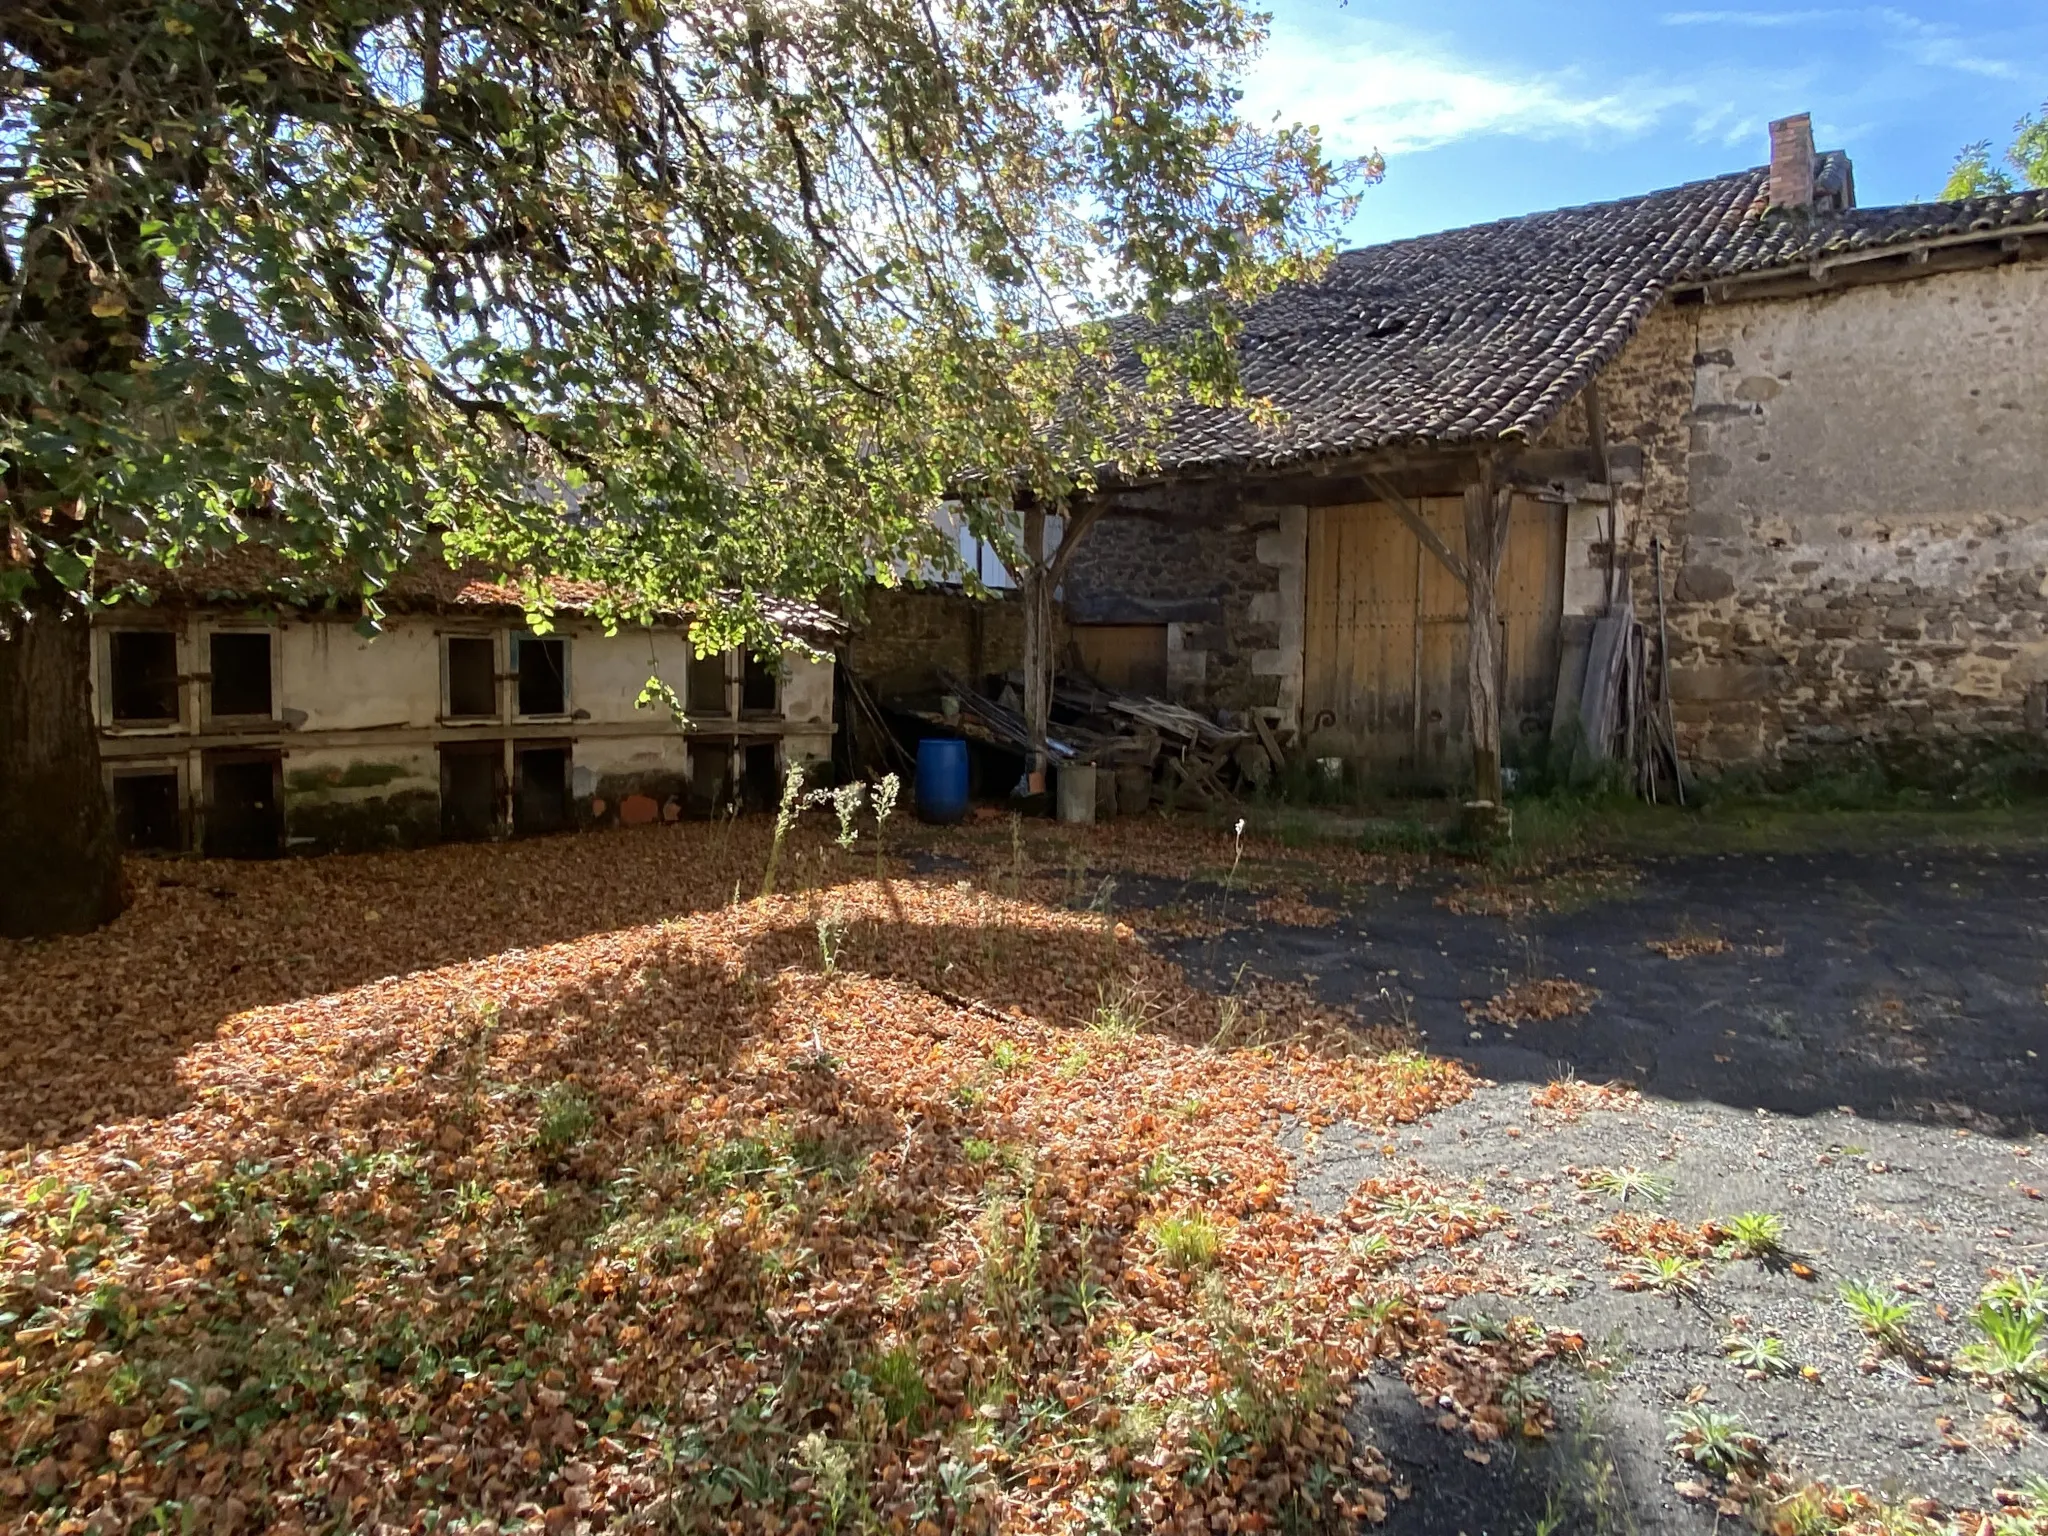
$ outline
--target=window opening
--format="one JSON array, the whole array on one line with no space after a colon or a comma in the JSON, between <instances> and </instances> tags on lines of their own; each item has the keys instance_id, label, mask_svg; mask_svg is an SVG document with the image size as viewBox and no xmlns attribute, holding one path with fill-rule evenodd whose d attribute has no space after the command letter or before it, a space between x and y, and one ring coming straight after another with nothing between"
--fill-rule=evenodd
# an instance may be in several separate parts
<instances>
[{"instance_id":1,"label":"window opening","mask_svg":"<svg viewBox=\"0 0 2048 1536\"><path fill-rule=\"evenodd\" d=\"M495 672L495 645L490 637L449 637L447 643L448 713L451 717L496 718L499 713Z\"/></svg>"},{"instance_id":2,"label":"window opening","mask_svg":"<svg viewBox=\"0 0 2048 1536\"><path fill-rule=\"evenodd\" d=\"M210 713L215 716L268 716L272 715L271 641L268 632L220 631L209 636L210 686Z\"/></svg>"},{"instance_id":3,"label":"window opening","mask_svg":"<svg viewBox=\"0 0 2048 1536\"><path fill-rule=\"evenodd\" d=\"M693 717L723 718L731 716L727 687L729 653L720 651L706 656L692 656L689 670L686 712Z\"/></svg>"},{"instance_id":4,"label":"window opening","mask_svg":"<svg viewBox=\"0 0 2048 1536\"><path fill-rule=\"evenodd\" d=\"M518 704L521 715L556 715L566 713L566 641L559 637L539 637L527 635L518 639Z\"/></svg>"},{"instance_id":5,"label":"window opening","mask_svg":"<svg viewBox=\"0 0 2048 1536\"><path fill-rule=\"evenodd\" d=\"M779 708L779 658L759 659L750 654L745 657L742 678L742 712L750 714L772 714Z\"/></svg>"},{"instance_id":6,"label":"window opening","mask_svg":"<svg viewBox=\"0 0 2048 1536\"><path fill-rule=\"evenodd\" d=\"M112 717L118 722L176 721L179 717L176 636L168 630L114 630L109 635Z\"/></svg>"}]
</instances>

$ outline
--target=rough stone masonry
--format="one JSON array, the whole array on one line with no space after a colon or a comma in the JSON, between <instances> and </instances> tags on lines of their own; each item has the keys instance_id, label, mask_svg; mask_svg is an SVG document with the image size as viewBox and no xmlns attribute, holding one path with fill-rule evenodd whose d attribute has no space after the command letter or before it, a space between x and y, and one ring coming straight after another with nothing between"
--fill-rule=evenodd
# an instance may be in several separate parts
<instances>
[{"instance_id":1,"label":"rough stone masonry","mask_svg":"<svg viewBox=\"0 0 2048 1536\"><path fill-rule=\"evenodd\" d=\"M1672 590L1673 690L1684 750L1705 767L1744 763L1798 769L1865 752L1916 763L1936 775L1966 767L1989 751L2041 742L2048 691L2048 265L2014 264L1808 296L1659 308L1603 380L1616 439L1642 448L1642 483L1624 491L1639 581L1646 579L1649 536L1664 538Z\"/></svg>"}]
</instances>

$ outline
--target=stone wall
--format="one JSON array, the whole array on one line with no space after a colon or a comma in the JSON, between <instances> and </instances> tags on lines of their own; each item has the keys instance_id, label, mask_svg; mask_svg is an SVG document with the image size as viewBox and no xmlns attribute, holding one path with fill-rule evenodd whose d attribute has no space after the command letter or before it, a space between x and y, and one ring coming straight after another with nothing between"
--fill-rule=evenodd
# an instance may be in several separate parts
<instances>
[{"instance_id":1,"label":"stone wall","mask_svg":"<svg viewBox=\"0 0 2048 1536\"><path fill-rule=\"evenodd\" d=\"M1652 534L1664 540L1672 635L1673 692L1684 750L1705 768L1745 762L1797 772L1872 753L1936 776L2041 734L2048 669L2048 357L2039 317L2048 313L2048 265L2009 265L1805 297L1662 309L1604 378L1613 436L1642 450L1640 482L1621 493L1641 612L1652 613L1647 551Z\"/></svg>"},{"instance_id":2,"label":"stone wall","mask_svg":"<svg viewBox=\"0 0 2048 1536\"><path fill-rule=\"evenodd\" d=\"M1199 482L1126 498L1126 505L1094 526L1073 558L1062 595L1069 623L1166 624L1169 692L1175 699L1205 710L1264 709L1286 729L1297 725L1300 705L1302 582L1306 523L1301 509L1244 504L1232 485Z\"/></svg>"},{"instance_id":3,"label":"stone wall","mask_svg":"<svg viewBox=\"0 0 2048 1536\"><path fill-rule=\"evenodd\" d=\"M986 597L973 597L954 587L926 587L868 588L861 596L861 611L851 616L852 632L845 650L848 665L879 697L938 692L940 670L971 680L1022 667L1023 608L1014 592L995 592Z\"/></svg>"}]
</instances>

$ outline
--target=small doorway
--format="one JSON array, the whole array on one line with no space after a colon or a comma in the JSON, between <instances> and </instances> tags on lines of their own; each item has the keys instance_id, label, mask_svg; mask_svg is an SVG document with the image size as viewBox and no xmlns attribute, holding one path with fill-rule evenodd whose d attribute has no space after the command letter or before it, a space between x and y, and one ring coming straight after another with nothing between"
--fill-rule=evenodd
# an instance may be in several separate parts
<instances>
[{"instance_id":1,"label":"small doorway","mask_svg":"<svg viewBox=\"0 0 2048 1536\"><path fill-rule=\"evenodd\" d=\"M743 802L751 810L773 810L779 805L782 788L782 777L779 760L780 753L777 744L772 743L752 743L744 748L743 769Z\"/></svg>"},{"instance_id":2,"label":"small doorway","mask_svg":"<svg viewBox=\"0 0 2048 1536\"><path fill-rule=\"evenodd\" d=\"M501 827L501 807L504 799L503 744L500 740L444 745L440 750L441 818L443 839L458 841L481 841L498 835Z\"/></svg>"},{"instance_id":3,"label":"small doorway","mask_svg":"<svg viewBox=\"0 0 2048 1536\"><path fill-rule=\"evenodd\" d=\"M207 856L225 858L260 858L277 856L282 850L284 835L281 784L281 754L273 753L210 754L205 762L207 788L204 848Z\"/></svg>"},{"instance_id":4,"label":"small doorway","mask_svg":"<svg viewBox=\"0 0 2048 1536\"><path fill-rule=\"evenodd\" d=\"M177 772L173 768L118 772L113 776L112 793L117 839L124 849L143 851L177 851L184 845Z\"/></svg>"},{"instance_id":5,"label":"small doorway","mask_svg":"<svg viewBox=\"0 0 2048 1536\"><path fill-rule=\"evenodd\" d=\"M514 790L514 831L517 836L538 835L562 830L570 824L570 749L566 746L554 745L521 748L515 755Z\"/></svg>"}]
</instances>

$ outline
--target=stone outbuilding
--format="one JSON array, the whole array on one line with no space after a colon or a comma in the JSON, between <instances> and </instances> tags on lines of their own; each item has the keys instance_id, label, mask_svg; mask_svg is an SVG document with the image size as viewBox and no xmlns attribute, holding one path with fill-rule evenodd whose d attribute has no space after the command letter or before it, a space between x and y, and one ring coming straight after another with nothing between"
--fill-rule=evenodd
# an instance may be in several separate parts
<instances>
[{"instance_id":1,"label":"stone outbuilding","mask_svg":"<svg viewBox=\"0 0 2048 1536\"><path fill-rule=\"evenodd\" d=\"M1814 151L1807 119L1774 123L1771 165L1615 202L1543 213L1344 253L1315 281L1286 287L1248 309L1239 350L1246 389L1278 407L1278 426L1239 410L1187 407L1175 417L1151 475L1103 485L1108 509L1073 555L1063 595L1072 662L1215 711L1256 711L1314 755L1352 759L1379 776L1453 782L1469 774L1471 578L1487 579L1502 749L1511 761L1574 722L1593 627L1627 597L1654 638L1660 566L1677 746L1693 766L1800 770L1844 753L1905 753L1952 763L2042 738L2048 693L2048 191L1903 207L1858 208L1848 158Z\"/></svg>"},{"instance_id":2,"label":"stone outbuilding","mask_svg":"<svg viewBox=\"0 0 2048 1536\"><path fill-rule=\"evenodd\" d=\"M108 582L139 586L144 599L112 602L95 618L93 695L103 769L121 840L128 847L239 856L400 846L667 820L741 800L772 803L786 761L828 761L833 747L835 617L806 604L778 604L769 617L816 652L767 662L738 650L697 658L684 615L610 633L587 614L596 592L573 583L553 583L554 622L545 634L530 630L519 592L476 573L424 566L403 574L384 594L386 616L373 633L361 626L359 607L313 599L267 559L243 554L172 571L138 567L107 571ZM651 677L683 700L686 725L665 704L640 702Z\"/></svg>"}]
</instances>

